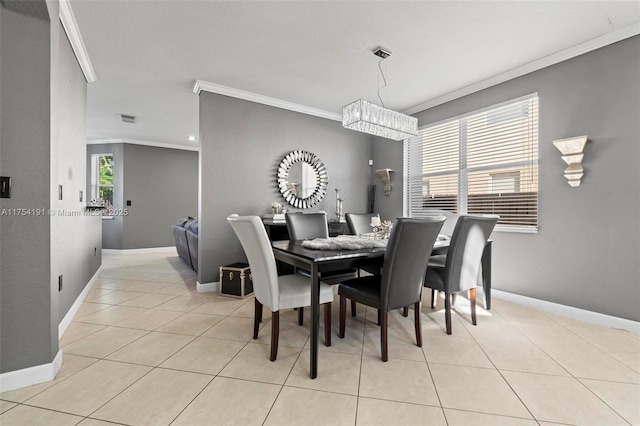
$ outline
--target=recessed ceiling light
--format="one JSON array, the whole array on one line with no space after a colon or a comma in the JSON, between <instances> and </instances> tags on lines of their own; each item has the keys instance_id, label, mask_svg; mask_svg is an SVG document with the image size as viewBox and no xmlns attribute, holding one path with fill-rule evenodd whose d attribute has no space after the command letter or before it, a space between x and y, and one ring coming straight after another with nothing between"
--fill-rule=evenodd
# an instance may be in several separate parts
<instances>
[{"instance_id":1,"label":"recessed ceiling light","mask_svg":"<svg viewBox=\"0 0 640 426\"><path fill-rule=\"evenodd\" d=\"M190 141L195 141L197 138L196 137L191 135L190 137L189 135L187 139Z\"/></svg>"}]
</instances>

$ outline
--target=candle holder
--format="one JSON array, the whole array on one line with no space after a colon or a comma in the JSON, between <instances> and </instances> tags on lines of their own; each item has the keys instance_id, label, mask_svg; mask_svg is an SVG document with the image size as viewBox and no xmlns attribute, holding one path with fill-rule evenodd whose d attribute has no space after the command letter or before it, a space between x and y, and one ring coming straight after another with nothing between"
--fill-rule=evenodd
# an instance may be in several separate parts
<instances>
[{"instance_id":1,"label":"candle holder","mask_svg":"<svg viewBox=\"0 0 640 426\"><path fill-rule=\"evenodd\" d=\"M391 230L393 226L392 222L388 220L384 220L380 225L379 227L381 234L382 232L382 237L380 238L387 239L388 239L390 235Z\"/></svg>"},{"instance_id":2,"label":"candle holder","mask_svg":"<svg viewBox=\"0 0 640 426\"><path fill-rule=\"evenodd\" d=\"M380 231L381 221L379 216L372 216L371 219L370 225L372 228L374 235L374 239L380 239L379 233Z\"/></svg>"},{"instance_id":3,"label":"candle holder","mask_svg":"<svg viewBox=\"0 0 640 426\"><path fill-rule=\"evenodd\" d=\"M343 223L345 222L345 218L343 212L343 204L344 198L340 198L340 190L339 188L335 188L336 196L336 207L335 216L336 216L335 220L338 222Z\"/></svg>"}]
</instances>

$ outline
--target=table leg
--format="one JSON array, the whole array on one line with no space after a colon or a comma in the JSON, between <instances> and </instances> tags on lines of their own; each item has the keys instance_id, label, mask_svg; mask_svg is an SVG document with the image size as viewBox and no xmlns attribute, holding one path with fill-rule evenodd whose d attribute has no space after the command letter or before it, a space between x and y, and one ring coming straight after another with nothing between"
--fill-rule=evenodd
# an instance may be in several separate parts
<instances>
[{"instance_id":1,"label":"table leg","mask_svg":"<svg viewBox=\"0 0 640 426\"><path fill-rule=\"evenodd\" d=\"M310 376L313 380L317 377L318 361L318 348L319 326L319 309L320 311L319 296L320 290L317 264L313 262L311 270L312 287L311 290L311 336L310 365Z\"/></svg>"},{"instance_id":2,"label":"table leg","mask_svg":"<svg viewBox=\"0 0 640 426\"><path fill-rule=\"evenodd\" d=\"M485 246L482 257L482 270L484 302L485 307L486 311L491 309L491 270L492 258L492 243L488 242Z\"/></svg>"}]
</instances>

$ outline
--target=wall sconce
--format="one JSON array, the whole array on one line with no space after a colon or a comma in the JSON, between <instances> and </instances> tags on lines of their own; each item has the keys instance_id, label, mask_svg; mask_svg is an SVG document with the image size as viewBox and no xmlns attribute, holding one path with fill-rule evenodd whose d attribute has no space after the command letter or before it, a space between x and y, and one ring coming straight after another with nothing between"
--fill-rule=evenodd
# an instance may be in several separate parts
<instances>
[{"instance_id":1,"label":"wall sconce","mask_svg":"<svg viewBox=\"0 0 640 426\"><path fill-rule=\"evenodd\" d=\"M567 179L570 186L575 187L579 186L582 178L584 174L584 170L581 164L584 157L583 151L586 143L590 141L587 135L553 141L553 143L560 151L563 154L561 158L569 165L564 171L564 175Z\"/></svg>"},{"instance_id":2,"label":"wall sconce","mask_svg":"<svg viewBox=\"0 0 640 426\"><path fill-rule=\"evenodd\" d=\"M391 193L390 174L392 172L394 172L394 170L386 168L387 169L380 169L376 170L377 175L378 175L384 184L385 185L383 189L385 194L389 197Z\"/></svg>"}]
</instances>

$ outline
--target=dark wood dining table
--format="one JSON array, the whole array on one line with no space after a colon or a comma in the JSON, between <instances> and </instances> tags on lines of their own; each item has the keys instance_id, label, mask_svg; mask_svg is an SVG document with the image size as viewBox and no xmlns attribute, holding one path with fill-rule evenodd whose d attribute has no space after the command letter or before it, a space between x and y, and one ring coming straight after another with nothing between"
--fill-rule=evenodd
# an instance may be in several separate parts
<instances>
[{"instance_id":1,"label":"dark wood dining table","mask_svg":"<svg viewBox=\"0 0 640 426\"><path fill-rule=\"evenodd\" d=\"M272 241L274 256L279 261L310 272L310 280L312 288L311 295L311 331L310 354L310 378L315 379L318 373L318 348L320 307L319 300L319 273L352 268L361 268L367 266L382 266L385 252L385 247L368 248L355 250L319 250L302 247L303 240L297 241ZM490 310L491 266L491 240L485 247L482 259L483 273L483 291L485 298L485 308ZM437 241L431 254L445 254L450 241Z\"/></svg>"}]
</instances>

